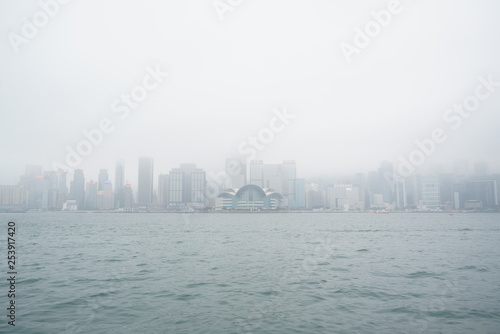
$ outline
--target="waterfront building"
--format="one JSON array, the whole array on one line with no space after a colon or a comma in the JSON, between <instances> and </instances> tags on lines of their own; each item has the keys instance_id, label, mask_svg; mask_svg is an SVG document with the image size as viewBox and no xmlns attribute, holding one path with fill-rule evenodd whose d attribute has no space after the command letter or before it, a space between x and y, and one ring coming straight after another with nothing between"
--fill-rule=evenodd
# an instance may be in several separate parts
<instances>
[{"instance_id":1,"label":"waterfront building","mask_svg":"<svg viewBox=\"0 0 500 334\"><path fill-rule=\"evenodd\" d=\"M70 199L76 200L76 204L79 211L84 209L85 195L85 179L84 175L83 170L77 168L74 172L73 180L70 185Z\"/></svg>"},{"instance_id":2,"label":"waterfront building","mask_svg":"<svg viewBox=\"0 0 500 334\"><path fill-rule=\"evenodd\" d=\"M139 161L138 172L138 196L137 201L140 206L147 206L153 203L153 181L154 163L153 158L149 157L140 157Z\"/></svg>"},{"instance_id":3,"label":"waterfront building","mask_svg":"<svg viewBox=\"0 0 500 334\"><path fill-rule=\"evenodd\" d=\"M216 202L216 210L254 211L269 210L278 210L281 206L282 195L276 192L272 189L264 189L256 185L249 184L251 185L246 185L239 189L227 189L218 195Z\"/></svg>"}]
</instances>

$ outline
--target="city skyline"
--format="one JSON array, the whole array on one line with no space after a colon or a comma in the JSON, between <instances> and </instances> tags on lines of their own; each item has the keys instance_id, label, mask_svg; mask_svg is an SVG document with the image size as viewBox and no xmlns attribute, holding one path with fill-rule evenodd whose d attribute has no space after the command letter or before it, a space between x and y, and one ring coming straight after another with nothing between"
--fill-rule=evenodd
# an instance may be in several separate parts
<instances>
[{"instance_id":1,"label":"city skyline","mask_svg":"<svg viewBox=\"0 0 500 334\"><path fill-rule=\"evenodd\" d=\"M422 168L417 169L412 175L442 174L467 175L471 175L480 173L485 174L500 174L500 168L485 160L472 161L462 160L458 160L444 164L428 164ZM115 160L114 164L105 168L99 167L88 178L99 183L99 175L103 170L109 175L115 175L112 177L108 177L107 180L112 180L114 185L119 173L119 179L125 181L118 184L131 184L137 188L139 168L133 168L138 165L139 157L135 162L130 162L126 165L124 159L120 158ZM353 170L349 172L344 172L332 171L325 173L309 174L300 172L302 176L310 180L326 180L323 182L341 182L353 177L359 173L366 174L378 168L381 163L390 163L395 167L395 163L388 160L382 160L377 164L362 170ZM153 188L156 190L158 186L157 180L160 175L166 173L177 166L188 163L198 165L198 163L192 162L171 163L169 168L161 168L155 163L156 159L152 157L147 157L152 159L155 171L152 173L153 183ZM249 165L250 161L246 163L236 157L225 159L226 164L219 164L221 168L213 170L209 170L203 166L199 166L207 171L208 175L216 178L218 174L235 167L227 164L228 162L237 161L237 166L242 166ZM51 167L44 169L42 165L34 164L25 164L23 169L29 166L45 171L52 171ZM287 161L292 161L299 165L296 160L285 159L280 161L255 159L255 161L264 161L267 163L281 163ZM9 182L4 183L0 183L0 185L14 185L18 183L20 175L19 174ZM68 175L72 176L75 171L84 168L75 168L72 173L71 169L66 171ZM405 178L405 175L398 175L397 171L393 171L396 176ZM127 173L123 172L127 169Z\"/></svg>"},{"instance_id":2,"label":"city skyline","mask_svg":"<svg viewBox=\"0 0 500 334\"><path fill-rule=\"evenodd\" d=\"M332 211L362 211L371 209L398 210L437 210L498 208L500 197L500 173L491 172L487 163L483 161L473 164L473 170L469 171L464 163L456 164L454 174L436 169L432 173L416 174L403 177L397 174L397 166L387 161L381 162L378 168L366 173L356 173L342 180L318 180L303 178L297 171L297 163L292 160L285 160L278 164L271 164L257 159L243 165L234 159L226 159L226 171L217 173L208 172L194 164L181 164L167 172L162 171L154 175L154 158L141 156L138 160L138 182L136 187L129 183L123 183L127 172L122 159L116 161L114 180L107 169L99 169L98 179L88 178L82 169L77 169L69 179L67 171L43 171L41 166L27 165L24 174L17 185L0 185L0 208L6 209L79 210L105 210L153 208L171 211L196 210L244 210L249 208L286 209L326 209Z\"/></svg>"}]
</instances>

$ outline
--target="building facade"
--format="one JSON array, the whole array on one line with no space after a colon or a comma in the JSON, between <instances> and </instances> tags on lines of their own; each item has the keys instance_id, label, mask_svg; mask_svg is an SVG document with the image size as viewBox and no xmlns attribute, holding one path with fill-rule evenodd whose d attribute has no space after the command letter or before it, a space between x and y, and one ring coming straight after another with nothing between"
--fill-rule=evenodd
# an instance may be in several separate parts
<instances>
[{"instance_id":1,"label":"building facade","mask_svg":"<svg viewBox=\"0 0 500 334\"><path fill-rule=\"evenodd\" d=\"M139 206L147 206L153 203L153 181L154 163L153 158L147 157L142 157L139 159L138 174L138 194L137 201Z\"/></svg>"}]
</instances>

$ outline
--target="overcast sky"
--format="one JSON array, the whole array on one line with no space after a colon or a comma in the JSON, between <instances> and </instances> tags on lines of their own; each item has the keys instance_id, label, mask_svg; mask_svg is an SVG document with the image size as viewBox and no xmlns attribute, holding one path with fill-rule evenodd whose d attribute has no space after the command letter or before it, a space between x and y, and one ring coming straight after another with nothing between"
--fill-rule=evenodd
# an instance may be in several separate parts
<instances>
[{"instance_id":1,"label":"overcast sky","mask_svg":"<svg viewBox=\"0 0 500 334\"><path fill-rule=\"evenodd\" d=\"M113 176L116 158L126 159L126 180L136 182L138 156L152 156L155 160L155 174L167 172L180 163L192 162L209 171L222 170L227 157L241 155L238 150L248 137L256 135L273 122L280 129L255 157L269 163L296 159L299 177L362 172L377 168L382 160L397 161L399 156L407 157L416 149L415 140L429 138L434 128L441 128L446 138L426 160L425 164L465 159L490 161L493 168L500 166L500 87L483 100L475 111L458 126L458 120L445 122L442 117L448 109L474 95L481 77L500 81L500 2L495 0L459 1L402 0L386 26L372 33L369 44L353 53L349 62L340 46L355 45L356 31L375 20L371 13L387 9L391 1L274 0L218 1L218 12L212 0L105 0L73 0L59 8L46 22L38 1L0 1L0 184L15 184L27 164L38 164L49 170L53 161L65 162L68 146L74 149L85 138L81 131L97 128L102 119L110 118L114 127L77 167L84 169L87 179L96 178L100 168L108 168ZM119 98L144 82L156 87L127 115L113 112L112 105L124 107ZM296 117L287 124L274 121L275 111L284 109ZM148 72L159 69L170 74L158 84ZM26 25L35 18L42 26L31 36Z\"/></svg>"}]
</instances>

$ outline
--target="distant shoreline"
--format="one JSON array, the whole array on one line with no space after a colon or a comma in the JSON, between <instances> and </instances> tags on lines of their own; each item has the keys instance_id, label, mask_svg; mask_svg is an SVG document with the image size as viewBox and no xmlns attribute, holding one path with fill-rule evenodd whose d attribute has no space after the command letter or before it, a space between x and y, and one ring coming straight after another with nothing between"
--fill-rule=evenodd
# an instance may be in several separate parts
<instances>
[{"instance_id":1,"label":"distant shoreline","mask_svg":"<svg viewBox=\"0 0 500 334\"><path fill-rule=\"evenodd\" d=\"M484 213L500 213L500 211L467 211L463 210L459 211L453 211L452 214L448 211L391 211L387 212L365 211L290 211L286 210L280 211L232 211L192 211L190 212L172 211L109 211L105 210L101 211L97 210L85 210L81 211L0 211L0 213L6 214L11 213L38 214L49 214L53 213L60 214L385 214L446 214L450 215L459 214Z\"/></svg>"}]
</instances>

